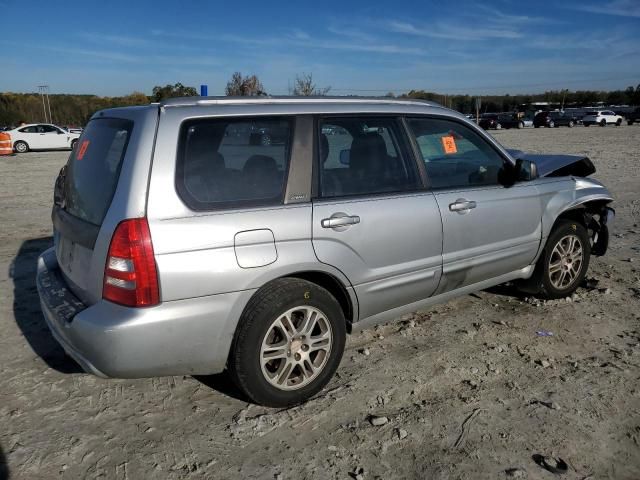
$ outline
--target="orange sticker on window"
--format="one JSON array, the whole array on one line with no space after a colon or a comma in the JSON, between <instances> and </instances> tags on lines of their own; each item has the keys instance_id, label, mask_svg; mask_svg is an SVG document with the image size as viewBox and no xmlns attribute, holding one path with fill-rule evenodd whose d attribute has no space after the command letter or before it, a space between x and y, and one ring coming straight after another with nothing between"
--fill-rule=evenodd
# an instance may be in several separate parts
<instances>
[{"instance_id":1,"label":"orange sticker on window","mask_svg":"<svg viewBox=\"0 0 640 480\"><path fill-rule=\"evenodd\" d=\"M443 147L445 154L453 154L457 153L457 149L454 137L452 136L443 136L445 137L441 137L441 139Z\"/></svg>"},{"instance_id":2,"label":"orange sticker on window","mask_svg":"<svg viewBox=\"0 0 640 480\"><path fill-rule=\"evenodd\" d=\"M85 155L86 152L90 142L89 140L85 140L81 145L76 156L77 161L78 160L82 160Z\"/></svg>"}]
</instances>

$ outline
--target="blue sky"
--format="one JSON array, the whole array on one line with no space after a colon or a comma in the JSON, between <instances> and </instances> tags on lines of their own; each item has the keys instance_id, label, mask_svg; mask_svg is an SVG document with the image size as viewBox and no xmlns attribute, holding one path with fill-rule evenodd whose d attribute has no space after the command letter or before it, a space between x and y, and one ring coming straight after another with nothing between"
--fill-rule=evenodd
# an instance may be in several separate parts
<instances>
[{"instance_id":1,"label":"blue sky","mask_svg":"<svg viewBox=\"0 0 640 480\"><path fill-rule=\"evenodd\" d=\"M418 89L448 93L490 94L539 92L549 89L615 89L640 84L640 0L470 1L351 1L291 2L243 0L235 2L179 1L48 1L0 0L2 16L1 36L0 91L31 92L40 84L49 84L52 93L91 93L101 95L123 95L137 90L150 94L153 86L179 82L193 86L209 84L209 94L223 94L226 82L234 71L258 75L269 94L286 94L297 73L311 73L318 86L332 86L331 93L374 95Z\"/></svg>"}]
</instances>

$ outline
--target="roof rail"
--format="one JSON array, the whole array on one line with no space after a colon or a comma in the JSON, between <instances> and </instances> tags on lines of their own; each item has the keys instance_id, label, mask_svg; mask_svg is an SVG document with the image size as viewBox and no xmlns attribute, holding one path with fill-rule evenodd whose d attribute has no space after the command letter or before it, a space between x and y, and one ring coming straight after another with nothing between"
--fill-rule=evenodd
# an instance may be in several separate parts
<instances>
[{"instance_id":1,"label":"roof rail","mask_svg":"<svg viewBox=\"0 0 640 480\"><path fill-rule=\"evenodd\" d=\"M160 106L182 106L251 104L293 104L326 103L364 103L418 105L441 107L437 102L415 99L384 97L335 96L209 96L205 97L195 96L190 97L181 97L167 99L160 102Z\"/></svg>"}]
</instances>

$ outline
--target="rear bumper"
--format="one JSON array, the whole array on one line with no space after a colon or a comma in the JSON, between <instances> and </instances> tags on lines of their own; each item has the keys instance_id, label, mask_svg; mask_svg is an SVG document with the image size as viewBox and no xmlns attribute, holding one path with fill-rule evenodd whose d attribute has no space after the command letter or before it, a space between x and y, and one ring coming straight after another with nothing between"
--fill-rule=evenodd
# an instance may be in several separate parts
<instances>
[{"instance_id":1,"label":"rear bumper","mask_svg":"<svg viewBox=\"0 0 640 480\"><path fill-rule=\"evenodd\" d=\"M106 301L100 301L88 307L82 304L67 287L59 270L54 249L49 249L38 258L37 286L44 317L54 337L71 357L75 359L87 372L104 377L133 378L168 375L211 374L221 372L224 368L237 322L245 305L254 291L237 292L162 303L158 306L147 308L129 308Z\"/></svg>"}]
</instances>

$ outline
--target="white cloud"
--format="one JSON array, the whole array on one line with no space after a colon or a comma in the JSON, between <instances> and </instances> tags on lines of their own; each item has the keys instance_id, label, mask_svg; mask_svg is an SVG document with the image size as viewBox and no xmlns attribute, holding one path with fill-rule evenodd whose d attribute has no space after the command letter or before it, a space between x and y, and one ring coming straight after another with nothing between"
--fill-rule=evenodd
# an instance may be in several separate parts
<instances>
[{"instance_id":1,"label":"white cloud","mask_svg":"<svg viewBox=\"0 0 640 480\"><path fill-rule=\"evenodd\" d=\"M507 28L477 27L475 25L461 26L443 22L421 26L417 26L411 23L399 21L391 21L385 24L388 31L418 36L465 41L475 41L489 39L513 39L520 38L524 35L516 30Z\"/></svg>"},{"instance_id":2,"label":"white cloud","mask_svg":"<svg viewBox=\"0 0 640 480\"><path fill-rule=\"evenodd\" d=\"M571 8L578 10L591 13L609 15L619 16L640 18L640 1L636 0L613 0L603 3L595 4L577 5Z\"/></svg>"}]
</instances>

